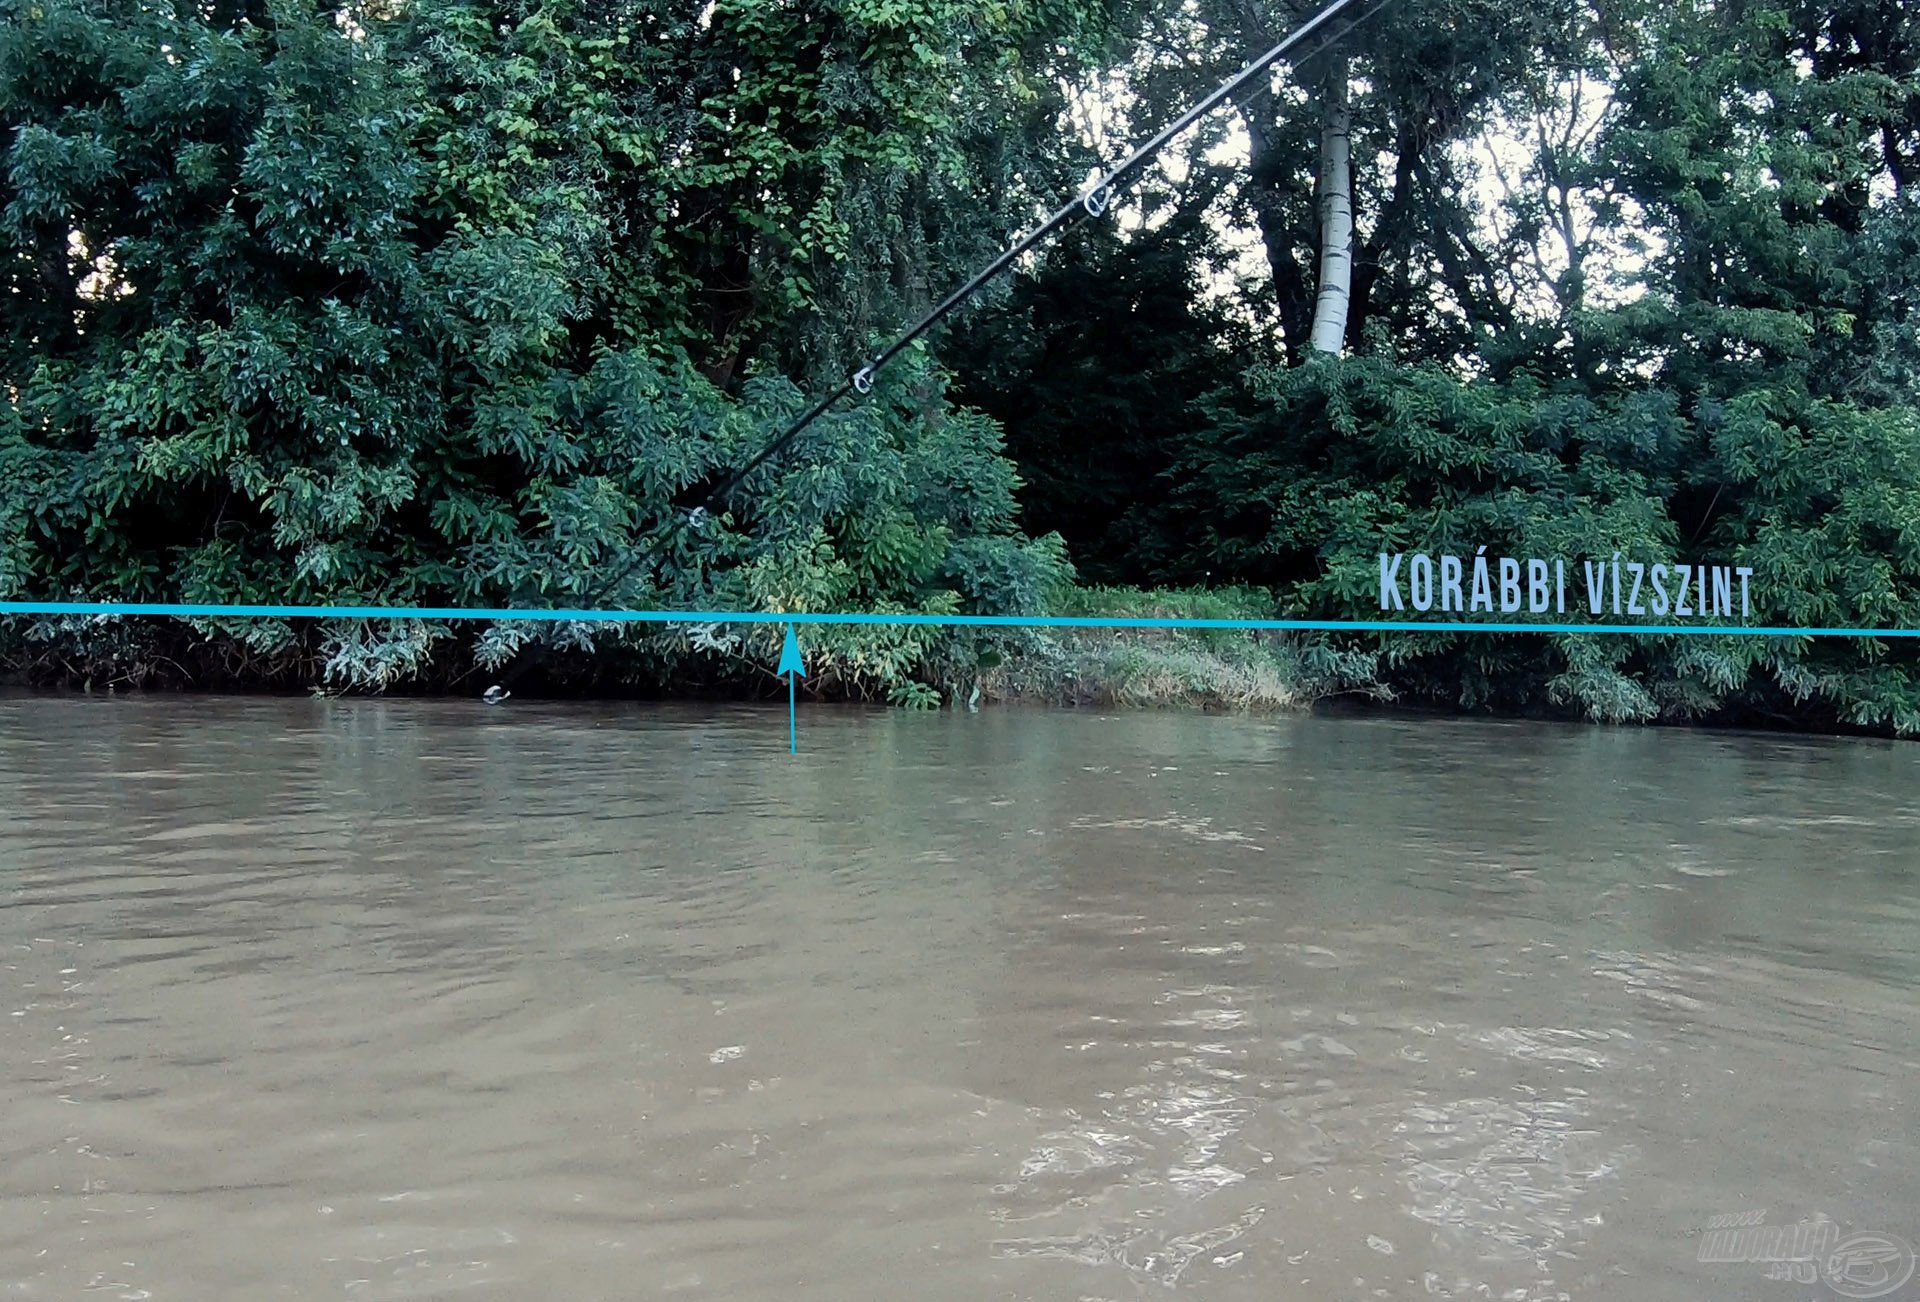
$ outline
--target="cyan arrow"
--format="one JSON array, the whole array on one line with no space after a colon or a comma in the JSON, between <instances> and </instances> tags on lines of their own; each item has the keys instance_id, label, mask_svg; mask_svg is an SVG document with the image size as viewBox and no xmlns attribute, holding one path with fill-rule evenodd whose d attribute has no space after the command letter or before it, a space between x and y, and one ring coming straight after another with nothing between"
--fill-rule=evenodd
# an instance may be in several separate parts
<instances>
[{"instance_id":1,"label":"cyan arrow","mask_svg":"<svg viewBox=\"0 0 1920 1302\"><path fill-rule=\"evenodd\" d=\"M790 754L797 754L797 728L795 712L795 675L803 676L805 672L800 650L793 626L789 625L786 630L782 653L775 673L788 676L789 689Z\"/></svg>"}]
</instances>

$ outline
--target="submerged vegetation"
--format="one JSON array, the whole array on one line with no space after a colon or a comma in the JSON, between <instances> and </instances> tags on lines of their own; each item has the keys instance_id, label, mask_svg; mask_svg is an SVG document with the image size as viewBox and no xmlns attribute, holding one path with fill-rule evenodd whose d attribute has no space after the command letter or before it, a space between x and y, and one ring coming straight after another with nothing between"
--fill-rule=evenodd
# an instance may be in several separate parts
<instances>
[{"instance_id":1,"label":"submerged vegetation","mask_svg":"<svg viewBox=\"0 0 1920 1302\"><path fill-rule=\"evenodd\" d=\"M1230 710L1272 710L1304 707L1323 697L1358 688L1380 695L1371 656L1336 653L1317 642L1286 633L1224 629L1113 629L1091 627L1042 630L1031 635L1010 659L983 673L980 682L990 699L1073 705L1181 705ZM1082 618L1114 617L1159 619L1256 620L1275 618L1278 613L1271 595L1255 589L1188 590L1087 587L1070 590L1058 604L1058 614Z\"/></svg>"},{"instance_id":2,"label":"submerged vegetation","mask_svg":"<svg viewBox=\"0 0 1920 1302\"><path fill-rule=\"evenodd\" d=\"M890 369L872 399L827 418L645 566L628 559L806 403L1060 197L1310 12L1303 0L714 0L215 0L0 0L0 598L1025 614L1208 612L1347 620L1375 615L1378 552L1731 559L1754 568L1757 624L1920 628L1920 12L1899 1L1410 0L1195 134L1098 223L1076 229L981 310ZM808 638L813 690L914 705L1024 699L1289 707L1332 693L1621 719L1751 718L1920 732L1920 647L1886 639L1464 634L1282 636L839 628ZM771 690L769 634L733 628L0 618L0 674L36 681L468 691L529 657L549 690Z\"/></svg>"}]
</instances>

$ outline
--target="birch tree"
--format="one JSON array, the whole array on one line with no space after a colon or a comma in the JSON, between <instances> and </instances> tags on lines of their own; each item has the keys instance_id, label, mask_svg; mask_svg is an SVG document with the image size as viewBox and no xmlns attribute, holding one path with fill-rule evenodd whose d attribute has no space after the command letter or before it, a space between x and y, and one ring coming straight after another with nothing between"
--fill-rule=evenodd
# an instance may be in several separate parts
<instances>
[{"instance_id":1,"label":"birch tree","mask_svg":"<svg viewBox=\"0 0 1920 1302\"><path fill-rule=\"evenodd\" d=\"M1319 278L1309 347L1317 353L1339 354L1346 334L1353 273L1352 119L1347 58L1344 54L1331 58L1324 80L1318 178L1320 219Z\"/></svg>"}]
</instances>

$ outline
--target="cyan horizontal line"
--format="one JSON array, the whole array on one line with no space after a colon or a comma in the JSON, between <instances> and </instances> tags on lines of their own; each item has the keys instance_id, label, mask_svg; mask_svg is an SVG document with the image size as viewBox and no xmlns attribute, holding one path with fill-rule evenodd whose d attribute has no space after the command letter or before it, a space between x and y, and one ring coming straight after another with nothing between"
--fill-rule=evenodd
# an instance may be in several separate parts
<instances>
[{"instance_id":1,"label":"cyan horizontal line","mask_svg":"<svg viewBox=\"0 0 1920 1302\"><path fill-rule=\"evenodd\" d=\"M234 618L537 622L544 623L819 625L846 626L975 627L1392 632L1551 633L1771 637L1919 638L1920 629L1665 624L1359 620L1229 619L1166 617L947 615L864 612L804 613L799 612L307 605L0 601L0 614L68 616L144 616L186 618Z\"/></svg>"}]
</instances>

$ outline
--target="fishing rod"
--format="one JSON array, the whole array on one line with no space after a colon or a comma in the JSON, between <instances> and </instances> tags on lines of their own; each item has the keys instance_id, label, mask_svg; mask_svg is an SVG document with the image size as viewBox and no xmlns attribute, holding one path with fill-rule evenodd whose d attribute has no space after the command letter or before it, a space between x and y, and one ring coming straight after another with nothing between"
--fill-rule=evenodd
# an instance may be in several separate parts
<instances>
[{"instance_id":1,"label":"fishing rod","mask_svg":"<svg viewBox=\"0 0 1920 1302\"><path fill-rule=\"evenodd\" d=\"M688 527L699 528L746 478L795 441L802 433L850 394L869 395L879 371L1043 241L1078 221L1104 216L1116 189L1129 181L1167 145L1242 91L1310 37L1323 32L1338 15L1358 5L1361 0L1332 0L1319 12L1163 128L1013 244L795 418L761 450L701 496L684 514L677 512L652 541L635 549L618 569L581 597L583 607L589 607L612 591ZM512 687L539 661L528 658L482 694L490 704L506 700ZM1337 30L1325 33L1314 54L1348 33L1390 0L1375 0Z\"/></svg>"}]
</instances>

